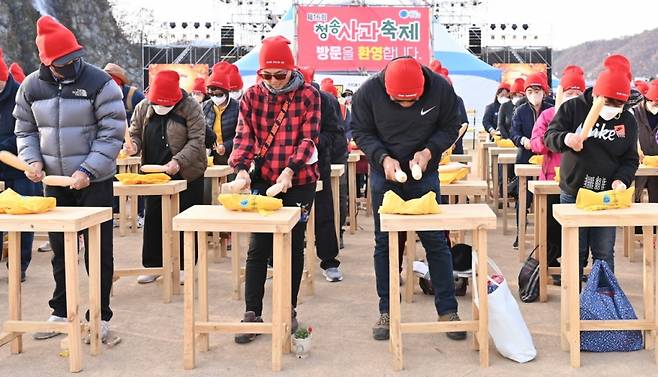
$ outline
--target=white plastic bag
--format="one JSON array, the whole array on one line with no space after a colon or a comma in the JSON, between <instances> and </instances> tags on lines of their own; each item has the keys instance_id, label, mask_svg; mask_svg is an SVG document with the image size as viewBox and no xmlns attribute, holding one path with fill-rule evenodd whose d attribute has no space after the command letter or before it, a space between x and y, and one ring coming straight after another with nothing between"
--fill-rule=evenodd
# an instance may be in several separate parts
<instances>
[{"instance_id":1,"label":"white plastic bag","mask_svg":"<svg viewBox=\"0 0 658 377\"><path fill-rule=\"evenodd\" d=\"M489 333L493 340L497 351L503 356L520 363L524 363L533 360L536 356L536 352L531 335L522 316L518 305L511 293L506 278L499 284L491 278L491 274L503 276L502 272L492 259L488 259L489 271L488 281L497 287L492 293L488 294ZM472 274L475 298L475 302L479 307L478 293L476 279L477 254L474 250L472 261L473 261Z\"/></svg>"}]
</instances>

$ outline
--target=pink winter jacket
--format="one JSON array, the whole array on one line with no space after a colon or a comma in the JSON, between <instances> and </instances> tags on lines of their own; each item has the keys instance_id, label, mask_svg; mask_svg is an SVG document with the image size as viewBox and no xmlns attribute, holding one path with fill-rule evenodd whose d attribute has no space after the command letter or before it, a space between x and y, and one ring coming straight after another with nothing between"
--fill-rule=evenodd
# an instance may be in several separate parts
<instances>
[{"instance_id":1,"label":"pink winter jacket","mask_svg":"<svg viewBox=\"0 0 658 377\"><path fill-rule=\"evenodd\" d=\"M551 151L544 145L544 135L550 123L554 117L556 110L554 106L542 112L535 122L531 137L531 148L534 153L543 155L542 171L540 176L540 180L553 180L555 176L555 167L560 167L560 154Z\"/></svg>"}]
</instances>

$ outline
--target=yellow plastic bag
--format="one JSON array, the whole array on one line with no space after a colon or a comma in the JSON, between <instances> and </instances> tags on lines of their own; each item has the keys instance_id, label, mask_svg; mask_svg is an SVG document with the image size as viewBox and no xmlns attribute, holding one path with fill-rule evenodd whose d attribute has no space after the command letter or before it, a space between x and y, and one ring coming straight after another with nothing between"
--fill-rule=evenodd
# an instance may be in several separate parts
<instances>
[{"instance_id":1,"label":"yellow plastic bag","mask_svg":"<svg viewBox=\"0 0 658 377\"><path fill-rule=\"evenodd\" d=\"M644 157L642 161L643 164L650 167L658 167L658 156L644 156Z\"/></svg>"},{"instance_id":2,"label":"yellow plastic bag","mask_svg":"<svg viewBox=\"0 0 658 377\"><path fill-rule=\"evenodd\" d=\"M124 159L128 157L128 155L124 149L121 149L117 157L117 159Z\"/></svg>"},{"instance_id":3,"label":"yellow plastic bag","mask_svg":"<svg viewBox=\"0 0 658 377\"><path fill-rule=\"evenodd\" d=\"M15 214L32 214L48 212L56 207L56 199L52 197L30 196L23 196L8 188L0 194L0 213Z\"/></svg>"},{"instance_id":4,"label":"yellow plastic bag","mask_svg":"<svg viewBox=\"0 0 658 377\"><path fill-rule=\"evenodd\" d=\"M583 188L579 189L576 200L576 207L583 210L592 211L623 208L629 208L633 201L635 188L631 187L623 191L618 191L610 190L602 192L594 192Z\"/></svg>"},{"instance_id":5,"label":"yellow plastic bag","mask_svg":"<svg viewBox=\"0 0 658 377\"><path fill-rule=\"evenodd\" d=\"M554 181L560 182L560 168L561 167L557 166L554 168L555 174Z\"/></svg>"},{"instance_id":6,"label":"yellow plastic bag","mask_svg":"<svg viewBox=\"0 0 658 377\"><path fill-rule=\"evenodd\" d=\"M171 179L171 177L164 173L141 174L131 173L121 173L114 176L123 184L159 184L169 182Z\"/></svg>"},{"instance_id":7,"label":"yellow plastic bag","mask_svg":"<svg viewBox=\"0 0 658 377\"><path fill-rule=\"evenodd\" d=\"M411 215L434 214L440 213L440 209L438 204L436 201L436 194L433 192L429 192L420 198L405 201L392 191L387 191L384 195L383 202L379 210L379 214L396 214Z\"/></svg>"},{"instance_id":8,"label":"yellow plastic bag","mask_svg":"<svg viewBox=\"0 0 658 377\"><path fill-rule=\"evenodd\" d=\"M212 156L208 156L207 159L207 166L210 167L214 166L214 157Z\"/></svg>"},{"instance_id":9,"label":"yellow plastic bag","mask_svg":"<svg viewBox=\"0 0 658 377\"><path fill-rule=\"evenodd\" d=\"M511 139L506 139L500 138L502 137L497 135L495 136L494 137L494 142L496 143L497 147L512 148L516 147L515 146Z\"/></svg>"},{"instance_id":10,"label":"yellow plastic bag","mask_svg":"<svg viewBox=\"0 0 658 377\"><path fill-rule=\"evenodd\" d=\"M238 211L245 211L258 212L262 214L266 214L277 210L283 207L283 203L281 199L259 195L241 194L219 194L218 199L219 203L229 210Z\"/></svg>"},{"instance_id":11,"label":"yellow plastic bag","mask_svg":"<svg viewBox=\"0 0 658 377\"><path fill-rule=\"evenodd\" d=\"M440 172L439 177L441 184L449 184L459 180L461 180L467 177L469 173L469 168L462 168L456 171L444 172Z\"/></svg>"},{"instance_id":12,"label":"yellow plastic bag","mask_svg":"<svg viewBox=\"0 0 658 377\"><path fill-rule=\"evenodd\" d=\"M535 165L542 165L543 163L544 156L542 155L534 155L529 159L529 163Z\"/></svg>"},{"instance_id":13,"label":"yellow plastic bag","mask_svg":"<svg viewBox=\"0 0 658 377\"><path fill-rule=\"evenodd\" d=\"M450 163L452 151L452 148L449 148L449 149L443 152L439 165L445 165L449 163Z\"/></svg>"}]
</instances>

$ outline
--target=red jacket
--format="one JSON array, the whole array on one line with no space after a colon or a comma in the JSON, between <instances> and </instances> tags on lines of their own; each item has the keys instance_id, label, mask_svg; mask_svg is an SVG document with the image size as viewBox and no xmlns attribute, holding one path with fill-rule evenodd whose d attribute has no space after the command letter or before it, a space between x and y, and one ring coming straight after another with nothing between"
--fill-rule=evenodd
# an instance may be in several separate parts
<instances>
[{"instance_id":1,"label":"red jacket","mask_svg":"<svg viewBox=\"0 0 658 377\"><path fill-rule=\"evenodd\" d=\"M273 94L261 83L248 89L240 103L240 110L233 150L229 160L229 165L237 170L248 170L254 158L267 138L276 118L287 99L292 95L292 99L286 115L265 157L260 176L269 183L275 183L280 174L286 167L290 167L294 172L292 183L295 186L313 183L319 179L317 163L308 164L316 153L316 146L319 141L320 125L320 94L308 83L289 93Z\"/></svg>"}]
</instances>

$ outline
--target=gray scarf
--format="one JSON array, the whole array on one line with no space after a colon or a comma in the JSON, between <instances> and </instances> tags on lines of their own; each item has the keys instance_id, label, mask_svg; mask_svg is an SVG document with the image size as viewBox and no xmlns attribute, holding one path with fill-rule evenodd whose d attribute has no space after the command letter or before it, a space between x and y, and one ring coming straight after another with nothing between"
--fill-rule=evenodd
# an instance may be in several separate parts
<instances>
[{"instance_id":1,"label":"gray scarf","mask_svg":"<svg viewBox=\"0 0 658 377\"><path fill-rule=\"evenodd\" d=\"M262 81L266 89L267 88L270 93L275 95L288 93L296 90L301 87L304 83L304 79L302 74L298 70L293 70L290 80L286 86L280 89L275 89L270 86L266 81Z\"/></svg>"}]
</instances>

